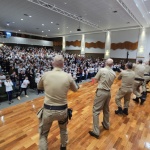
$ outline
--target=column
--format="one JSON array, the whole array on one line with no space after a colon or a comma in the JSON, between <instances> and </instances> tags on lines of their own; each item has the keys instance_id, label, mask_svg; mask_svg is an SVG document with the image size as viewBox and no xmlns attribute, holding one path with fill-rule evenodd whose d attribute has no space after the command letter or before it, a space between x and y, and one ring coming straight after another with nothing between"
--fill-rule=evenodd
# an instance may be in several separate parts
<instances>
[{"instance_id":1,"label":"column","mask_svg":"<svg viewBox=\"0 0 150 150\"><path fill-rule=\"evenodd\" d=\"M85 56L85 36L86 35L82 34L81 47L81 56Z\"/></svg>"},{"instance_id":2,"label":"column","mask_svg":"<svg viewBox=\"0 0 150 150\"><path fill-rule=\"evenodd\" d=\"M146 31L143 27L140 31L138 44L137 55L136 60L141 59L144 61L144 57L145 59L144 54L146 50Z\"/></svg>"},{"instance_id":3,"label":"column","mask_svg":"<svg viewBox=\"0 0 150 150\"><path fill-rule=\"evenodd\" d=\"M110 54L111 44L111 32L109 31L108 30L106 34L105 47L105 53L104 58L106 59L110 58Z\"/></svg>"},{"instance_id":4,"label":"column","mask_svg":"<svg viewBox=\"0 0 150 150\"><path fill-rule=\"evenodd\" d=\"M62 45L62 49L65 53L66 49L66 40L65 36L63 36Z\"/></svg>"}]
</instances>

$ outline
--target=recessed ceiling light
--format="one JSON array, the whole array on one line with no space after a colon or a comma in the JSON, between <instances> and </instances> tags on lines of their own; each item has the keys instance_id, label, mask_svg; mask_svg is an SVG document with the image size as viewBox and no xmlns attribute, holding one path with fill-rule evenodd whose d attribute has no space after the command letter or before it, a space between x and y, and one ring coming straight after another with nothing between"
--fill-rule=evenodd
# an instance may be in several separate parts
<instances>
[{"instance_id":1,"label":"recessed ceiling light","mask_svg":"<svg viewBox=\"0 0 150 150\"><path fill-rule=\"evenodd\" d=\"M59 27L58 30L60 29Z\"/></svg>"},{"instance_id":2,"label":"recessed ceiling light","mask_svg":"<svg viewBox=\"0 0 150 150\"><path fill-rule=\"evenodd\" d=\"M44 26L44 24L41 25Z\"/></svg>"},{"instance_id":3,"label":"recessed ceiling light","mask_svg":"<svg viewBox=\"0 0 150 150\"><path fill-rule=\"evenodd\" d=\"M68 28L67 26L66 28Z\"/></svg>"},{"instance_id":4,"label":"recessed ceiling light","mask_svg":"<svg viewBox=\"0 0 150 150\"><path fill-rule=\"evenodd\" d=\"M7 27L8 26L11 24L7 23Z\"/></svg>"},{"instance_id":5,"label":"recessed ceiling light","mask_svg":"<svg viewBox=\"0 0 150 150\"><path fill-rule=\"evenodd\" d=\"M22 18L21 20L23 20Z\"/></svg>"},{"instance_id":6,"label":"recessed ceiling light","mask_svg":"<svg viewBox=\"0 0 150 150\"><path fill-rule=\"evenodd\" d=\"M48 31L50 31L49 29Z\"/></svg>"},{"instance_id":7,"label":"recessed ceiling light","mask_svg":"<svg viewBox=\"0 0 150 150\"><path fill-rule=\"evenodd\" d=\"M51 23L53 23L52 21Z\"/></svg>"},{"instance_id":8,"label":"recessed ceiling light","mask_svg":"<svg viewBox=\"0 0 150 150\"><path fill-rule=\"evenodd\" d=\"M43 30L42 32L44 32Z\"/></svg>"},{"instance_id":9,"label":"recessed ceiling light","mask_svg":"<svg viewBox=\"0 0 150 150\"><path fill-rule=\"evenodd\" d=\"M17 30L20 31L22 30Z\"/></svg>"},{"instance_id":10,"label":"recessed ceiling light","mask_svg":"<svg viewBox=\"0 0 150 150\"><path fill-rule=\"evenodd\" d=\"M33 16L28 16L31 18Z\"/></svg>"},{"instance_id":11,"label":"recessed ceiling light","mask_svg":"<svg viewBox=\"0 0 150 150\"><path fill-rule=\"evenodd\" d=\"M67 4L67 2L64 2L64 4Z\"/></svg>"}]
</instances>

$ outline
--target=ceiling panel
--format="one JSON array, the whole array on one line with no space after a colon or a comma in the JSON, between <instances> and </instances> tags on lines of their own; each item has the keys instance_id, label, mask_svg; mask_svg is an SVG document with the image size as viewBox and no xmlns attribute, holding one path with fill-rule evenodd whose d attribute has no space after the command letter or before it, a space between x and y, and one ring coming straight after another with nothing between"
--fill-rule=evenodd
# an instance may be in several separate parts
<instances>
[{"instance_id":1,"label":"ceiling panel","mask_svg":"<svg viewBox=\"0 0 150 150\"><path fill-rule=\"evenodd\" d=\"M27 0L14 0L10 2L10 0L2 0L0 7L0 27L9 31L13 31L20 32L45 36L51 37L56 36L60 36L79 33L83 33L97 31L101 30L82 23L80 25L82 32L77 32L77 29L79 26L79 22L50 10L47 9L32 3ZM71 13L82 17L95 24L99 25L102 30L106 29L123 28L137 26L137 24L127 13L119 4L116 0L60 0L43 0L43 1L56 6ZM24 14L31 15L32 17L25 16ZM113 13L116 9L117 13ZM44 24L44 26L41 25Z\"/></svg>"}]
</instances>

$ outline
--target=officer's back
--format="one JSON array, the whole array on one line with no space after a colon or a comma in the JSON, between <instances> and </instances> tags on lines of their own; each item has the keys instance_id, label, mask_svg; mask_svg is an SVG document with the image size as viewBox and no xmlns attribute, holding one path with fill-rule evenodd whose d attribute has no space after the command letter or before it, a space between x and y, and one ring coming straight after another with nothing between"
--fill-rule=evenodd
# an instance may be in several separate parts
<instances>
[{"instance_id":1,"label":"officer's back","mask_svg":"<svg viewBox=\"0 0 150 150\"><path fill-rule=\"evenodd\" d=\"M133 69L134 67L135 77L138 78L143 78L145 69L144 65L142 65L142 60L140 60L139 59L138 64L134 64Z\"/></svg>"},{"instance_id":2,"label":"officer's back","mask_svg":"<svg viewBox=\"0 0 150 150\"><path fill-rule=\"evenodd\" d=\"M43 85L45 93L45 98L44 103L50 105L58 105L67 104L67 93L70 88L73 91L77 91L77 88L75 88L73 80L71 76L63 71L59 68L55 68L51 71L49 71L44 74L42 78L43 82Z\"/></svg>"}]
</instances>

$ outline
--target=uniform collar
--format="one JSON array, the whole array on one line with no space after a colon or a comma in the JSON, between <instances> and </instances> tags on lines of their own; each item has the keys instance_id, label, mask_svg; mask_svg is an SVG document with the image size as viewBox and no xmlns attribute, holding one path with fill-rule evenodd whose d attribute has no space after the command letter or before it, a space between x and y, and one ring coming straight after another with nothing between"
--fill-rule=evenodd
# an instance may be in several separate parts
<instances>
[{"instance_id":1,"label":"uniform collar","mask_svg":"<svg viewBox=\"0 0 150 150\"><path fill-rule=\"evenodd\" d=\"M132 69L125 69L128 71L132 71Z\"/></svg>"},{"instance_id":2,"label":"uniform collar","mask_svg":"<svg viewBox=\"0 0 150 150\"><path fill-rule=\"evenodd\" d=\"M105 66L105 68L110 69L111 69L109 66Z\"/></svg>"},{"instance_id":3,"label":"uniform collar","mask_svg":"<svg viewBox=\"0 0 150 150\"><path fill-rule=\"evenodd\" d=\"M62 68L55 67L53 70L56 71L62 71Z\"/></svg>"}]
</instances>

